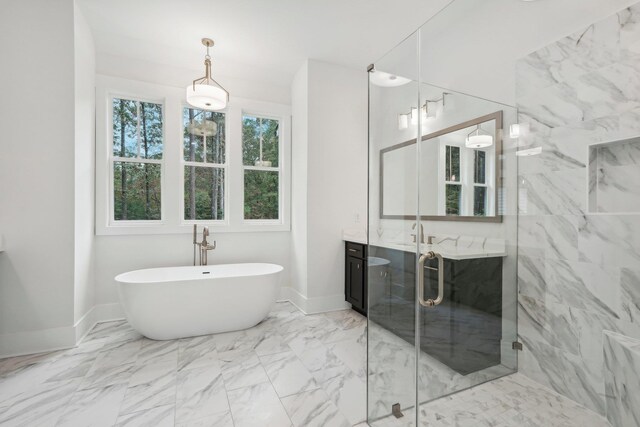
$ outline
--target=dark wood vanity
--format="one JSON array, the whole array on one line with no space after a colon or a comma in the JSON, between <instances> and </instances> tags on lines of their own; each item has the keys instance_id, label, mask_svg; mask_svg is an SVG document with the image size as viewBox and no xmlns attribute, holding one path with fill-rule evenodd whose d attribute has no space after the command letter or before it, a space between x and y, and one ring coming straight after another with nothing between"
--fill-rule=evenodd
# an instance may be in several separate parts
<instances>
[{"instance_id":1,"label":"dark wood vanity","mask_svg":"<svg viewBox=\"0 0 640 427\"><path fill-rule=\"evenodd\" d=\"M345 295L346 301L350 303L353 309L366 316L367 312L367 245L361 243L349 242L345 242Z\"/></svg>"},{"instance_id":2,"label":"dark wood vanity","mask_svg":"<svg viewBox=\"0 0 640 427\"><path fill-rule=\"evenodd\" d=\"M465 259L444 259L444 298L441 304L434 308L420 307L420 324L421 348L424 352L463 375L501 364L502 314L502 256ZM416 255L412 252L358 243L346 242L345 297L358 312L368 315L369 319L413 345L415 339L415 312L416 302L415 277ZM435 298L438 291L436 260L428 260L425 265L425 298ZM368 267L367 256L390 261L376 267Z\"/></svg>"}]
</instances>

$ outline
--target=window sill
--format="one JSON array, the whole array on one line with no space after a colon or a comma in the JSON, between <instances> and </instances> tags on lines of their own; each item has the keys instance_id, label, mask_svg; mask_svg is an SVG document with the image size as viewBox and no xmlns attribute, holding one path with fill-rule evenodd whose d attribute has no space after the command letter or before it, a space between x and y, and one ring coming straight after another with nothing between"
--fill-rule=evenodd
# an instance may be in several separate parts
<instances>
[{"instance_id":1,"label":"window sill","mask_svg":"<svg viewBox=\"0 0 640 427\"><path fill-rule=\"evenodd\" d=\"M181 234L191 234L193 231L193 223L176 226L158 225L119 225L97 226L95 234L99 236L136 235L158 235ZM209 227L211 233L242 233L265 232L291 232L290 224L245 224L234 226L203 222L197 222L199 228L205 226Z\"/></svg>"}]
</instances>

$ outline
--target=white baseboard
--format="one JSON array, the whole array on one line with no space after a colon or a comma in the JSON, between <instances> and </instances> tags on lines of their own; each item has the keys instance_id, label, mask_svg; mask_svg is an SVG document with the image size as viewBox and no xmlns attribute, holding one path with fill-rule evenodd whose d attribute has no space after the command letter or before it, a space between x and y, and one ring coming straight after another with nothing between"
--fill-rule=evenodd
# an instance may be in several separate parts
<instances>
[{"instance_id":1,"label":"white baseboard","mask_svg":"<svg viewBox=\"0 0 640 427\"><path fill-rule=\"evenodd\" d=\"M298 291L290 287L282 287L280 294L280 301L289 301L301 310L304 314L313 314L332 311L342 310L350 308L350 306L345 300L344 294L332 295L332 296L308 298L299 293Z\"/></svg>"},{"instance_id":2,"label":"white baseboard","mask_svg":"<svg viewBox=\"0 0 640 427\"><path fill-rule=\"evenodd\" d=\"M123 309L119 303L95 305L77 322L72 326L33 331L19 332L7 334L0 334L0 358L47 352L71 348L76 346L89 332L97 323L115 320L120 320L125 318Z\"/></svg>"},{"instance_id":3,"label":"white baseboard","mask_svg":"<svg viewBox=\"0 0 640 427\"><path fill-rule=\"evenodd\" d=\"M70 348L76 346L76 335L74 326L68 326L41 330L10 333L0 335L0 358L47 352Z\"/></svg>"}]
</instances>

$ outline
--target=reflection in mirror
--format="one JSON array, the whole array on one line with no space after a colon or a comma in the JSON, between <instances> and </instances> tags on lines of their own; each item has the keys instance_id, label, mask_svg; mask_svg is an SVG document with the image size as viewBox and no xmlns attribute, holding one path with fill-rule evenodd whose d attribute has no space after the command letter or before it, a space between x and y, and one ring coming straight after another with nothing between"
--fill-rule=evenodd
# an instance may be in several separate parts
<instances>
[{"instance_id":1,"label":"reflection in mirror","mask_svg":"<svg viewBox=\"0 0 640 427\"><path fill-rule=\"evenodd\" d=\"M497 209L498 201L497 185L500 175L502 112L499 111L423 136L419 152L420 160L420 214L422 219L433 220L484 221L501 222L501 217ZM415 139L380 150L381 219L408 219L415 218L417 209L415 197L407 197L416 192L416 162L412 160L416 152Z\"/></svg>"}]
</instances>

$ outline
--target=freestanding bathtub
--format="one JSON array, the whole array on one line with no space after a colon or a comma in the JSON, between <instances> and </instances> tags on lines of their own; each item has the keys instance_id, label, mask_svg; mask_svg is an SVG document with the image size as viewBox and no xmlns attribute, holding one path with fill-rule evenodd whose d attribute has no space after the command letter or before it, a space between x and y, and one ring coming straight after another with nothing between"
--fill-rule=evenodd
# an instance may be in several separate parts
<instances>
[{"instance_id":1,"label":"freestanding bathtub","mask_svg":"<svg viewBox=\"0 0 640 427\"><path fill-rule=\"evenodd\" d=\"M261 263L246 263L220 265L156 268L127 272L114 277L118 284L118 291L127 319L134 329L146 337L156 340L165 340L245 329L256 325L266 317L272 308L278 296L280 275L283 269L280 265Z\"/></svg>"}]
</instances>

